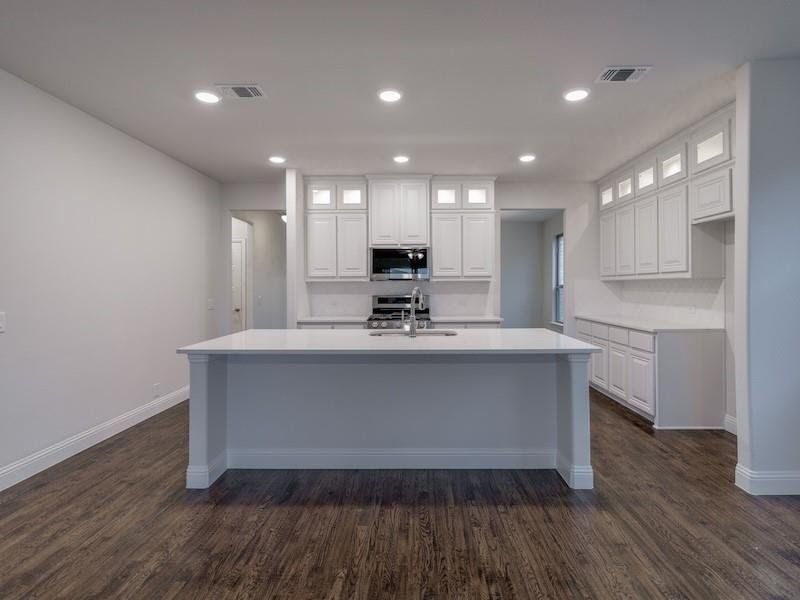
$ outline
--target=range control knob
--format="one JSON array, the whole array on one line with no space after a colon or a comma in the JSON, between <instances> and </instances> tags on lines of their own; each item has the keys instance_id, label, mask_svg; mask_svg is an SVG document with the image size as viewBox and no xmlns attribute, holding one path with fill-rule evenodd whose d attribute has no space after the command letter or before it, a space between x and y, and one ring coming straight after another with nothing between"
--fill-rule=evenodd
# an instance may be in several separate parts
<instances>
[{"instance_id":1,"label":"range control knob","mask_svg":"<svg viewBox=\"0 0 800 600\"><path fill-rule=\"evenodd\" d=\"M387 328L388 326L388 322L386 321L382 321L380 325L381 328Z\"/></svg>"},{"instance_id":2,"label":"range control knob","mask_svg":"<svg viewBox=\"0 0 800 600\"><path fill-rule=\"evenodd\" d=\"M369 325L373 328L377 328L379 327L379 323L377 321L374 321Z\"/></svg>"}]
</instances>

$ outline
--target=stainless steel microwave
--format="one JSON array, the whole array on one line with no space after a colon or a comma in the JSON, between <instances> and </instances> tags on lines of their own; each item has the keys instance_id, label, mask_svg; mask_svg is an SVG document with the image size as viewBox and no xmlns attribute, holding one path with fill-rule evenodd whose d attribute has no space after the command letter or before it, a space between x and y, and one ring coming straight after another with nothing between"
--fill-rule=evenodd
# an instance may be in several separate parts
<instances>
[{"instance_id":1,"label":"stainless steel microwave","mask_svg":"<svg viewBox=\"0 0 800 600\"><path fill-rule=\"evenodd\" d=\"M371 280L430 280L429 259L429 248L425 247L418 248L372 248L371 253Z\"/></svg>"}]
</instances>

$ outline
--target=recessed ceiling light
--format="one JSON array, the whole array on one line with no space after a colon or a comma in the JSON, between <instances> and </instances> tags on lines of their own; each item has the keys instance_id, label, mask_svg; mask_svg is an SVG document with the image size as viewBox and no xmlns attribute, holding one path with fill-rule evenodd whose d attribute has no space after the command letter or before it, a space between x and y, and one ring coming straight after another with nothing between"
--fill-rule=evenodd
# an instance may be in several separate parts
<instances>
[{"instance_id":1,"label":"recessed ceiling light","mask_svg":"<svg viewBox=\"0 0 800 600\"><path fill-rule=\"evenodd\" d=\"M287 215L282 213L280 217L283 223L287 223L288 221Z\"/></svg>"},{"instance_id":2,"label":"recessed ceiling light","mask_svg":"<svg viewBox=\"0 0 800 600\"><path fill-rule=\"evenodd\" d=\"M393 158L394 162L399 163L406 163L410 160L408 156L402 155L398 155Z\"/></svg>"},{"instance_id":3,"label":"recessed ceiling light","mask_svg":"<svg viewBox=\"0 0 800 600\"><path fill-rule=\"evenodd\" d=\"M214 104L219 102L222 98L217 94L209 91L201 90L195 92L194 96L198 101L209 104Z\"/></svg>"},{"instance_id":4,"label":"recessed ceiling light","mask_svg":"<svg viewBox=\"0 0 800 600\"><path fill-rule=\"evenodd\" d=\"M399 101L403 97L403 93L401 91L393 89L386 89L379 91L378 96L382 101L389 103L393 103Z\"/></svg>"},{"instance_id":5,"label":"recessed ceiling light","mask_svg":"<svg viewBox=\"0 0 800 600\"><path fill-rule=\"evenodd\" d=\"M286 161L285 157L274 155L276 156L270 156L268 160L272 163L275 164L282 164L286 162Z\"/></svg>"},{"instance_id":6,"label":"recessed ceiling light","mask_svg":"<svg viewBox=\"0 0 800 600\"><path fill-rule=\"evenodd\" d=\"M519 156L519 161L524 163L528 163L533 162L536 158L536 156L532 154L524 154Z\"/></svg>"},{"instance_id":7,"label":"recessed ceiling light","mask_svg":"<svg viewBox=\"0 0 800 600\"><path fill-rule=\"evenodd\" d=\"M564 93L564 99L570 102L575 102L580 101L586 99L589 95L589 91L585 89L574 89L568 91Z\"/></svg>"}]
</instances>

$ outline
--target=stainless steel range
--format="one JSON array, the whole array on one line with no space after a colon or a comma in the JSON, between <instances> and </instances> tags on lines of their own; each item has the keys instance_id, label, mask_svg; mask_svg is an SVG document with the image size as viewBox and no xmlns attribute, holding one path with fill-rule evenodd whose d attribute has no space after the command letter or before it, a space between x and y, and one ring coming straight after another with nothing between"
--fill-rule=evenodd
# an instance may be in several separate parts
<instances>
[{"instance_id":1,"label":"stainless steel range","mask_svg":"<svg viewBox=\"0 0 800 600\"><path fill-rule=\"evenodd\" d=\"M367 318L366 327L370 329L399 329L408 324L412 305L412 295L374 295L372 301L372 314ZM423 295L420 302L415 299L414 306L417 322L417 328L424 329L431 327L429 306L429 296Z\"/></svg>"}]
</instances>

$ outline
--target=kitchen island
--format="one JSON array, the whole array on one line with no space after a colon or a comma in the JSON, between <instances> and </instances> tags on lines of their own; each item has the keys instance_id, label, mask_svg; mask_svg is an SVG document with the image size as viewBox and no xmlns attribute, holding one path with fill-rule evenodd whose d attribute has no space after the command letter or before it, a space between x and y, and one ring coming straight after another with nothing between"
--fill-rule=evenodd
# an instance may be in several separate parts
<instances>
[{"instance_id":1,"label":"kitchen island","mask_svg":"<svg viewBox=\"0 0 800 600\"><path fill-rule=\"evenodd\" d=\"M368 335L368 330L249 330L180 348L190 363L190 425L187 488L207 488L228 469L301 468L477 468L556 469L570 487L584 489L593 487L589 434L588 359L597 347L545 329L461 329L453 336Z\"/></svg>"}]
</instances>

